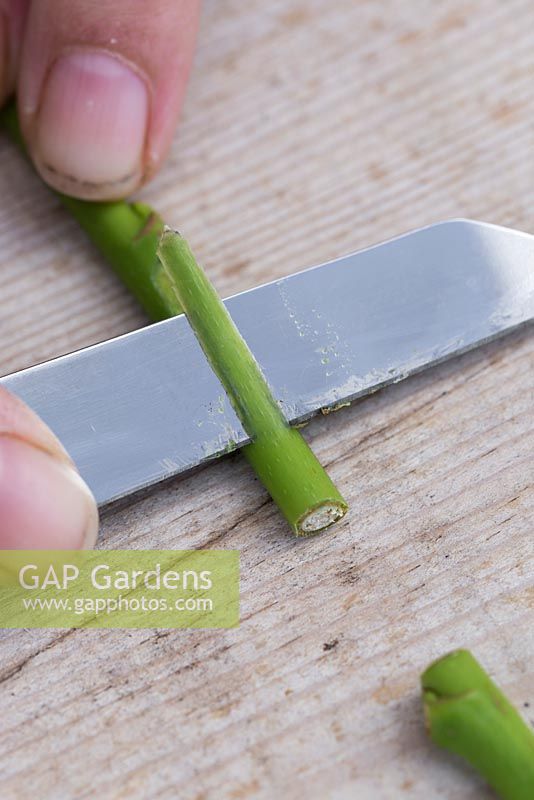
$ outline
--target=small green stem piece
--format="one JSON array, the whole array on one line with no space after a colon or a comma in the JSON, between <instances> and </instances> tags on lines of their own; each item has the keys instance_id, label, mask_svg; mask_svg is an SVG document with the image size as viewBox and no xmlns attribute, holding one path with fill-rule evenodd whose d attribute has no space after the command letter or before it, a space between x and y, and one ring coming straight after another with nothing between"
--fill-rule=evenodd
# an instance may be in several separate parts
<instances>
[{"instance_id":1,"label":"small green stem piece","mask_svg":"<svg viewBox=\"0 0 534 800\"><path fill-rule=\"evenodd\" d=\"M223 385L238 416L253 442L242 451L298 536L319 532L339 519L346 513L347 505L299 432L288 425L253 355L237 329L223 303L199 266L185 240L178 233L166 228L161 238L158 254L177 301L184 310L212 368Z\"/></svg>"},{"instance_id":2,"label":"small green stem piece","mask_svg":"<svg viewBox=\"0 0 534 800\"><path fill-rule=\"evenodd\" d=\"M505 800L534 800L534 733L468 650L457 650L432 663L421 677L425 718L430 737L439 745L461 756L471 764Z\"/></svg>"}]
</instances>

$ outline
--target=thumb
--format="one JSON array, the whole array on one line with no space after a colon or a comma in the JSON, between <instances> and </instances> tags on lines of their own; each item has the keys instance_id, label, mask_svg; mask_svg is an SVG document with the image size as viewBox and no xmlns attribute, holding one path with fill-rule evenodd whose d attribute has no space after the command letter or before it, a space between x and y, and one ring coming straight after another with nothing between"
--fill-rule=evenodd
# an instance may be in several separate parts
<instances>
[{"instance_id":1,"label":"thumb","mask_svg":"<svg viewBox=\"0 0 534 800\"><path fill-rule=\"evenodd\" d=\"M95 501L90 491L79 475L67 453L49 429L23 402L0 387L0 549L70 549L91 548L95 543L98 530L98 514Z\"/></svg>"},{"instance_id":2,"label":"thumb","mask_svg":"<svg viewBox=\"0 0 534 800\"><path fill-rule=\"evenodd\" d=\"M21 48L18 94L21 127L34 162L44 179L60 192L91 200L108 200L126 196L139 187L158 169L169 147L182 101L192 58L200 0L109 0L105 4L83 0L40 0L30 4Z\"/></svg>"}]
</instances>

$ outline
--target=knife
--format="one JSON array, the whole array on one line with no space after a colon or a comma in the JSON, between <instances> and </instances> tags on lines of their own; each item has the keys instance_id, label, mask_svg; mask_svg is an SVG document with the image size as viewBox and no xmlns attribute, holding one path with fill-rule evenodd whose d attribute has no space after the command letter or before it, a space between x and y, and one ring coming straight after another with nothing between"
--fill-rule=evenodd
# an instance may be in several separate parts
<instances>
[{"instance_id":1,"label":"knife","mask_svg":"<svg viewBox=\"0 0 534 800\"><path fill-rule=\"evenodd\" d=\"M258 361L289 423L296 424L342 405L531 322L534 317L534 236L489 224L459 219L431 225L375 246L233 296L224 302ZM250 442L220 385L209 366L185 317L181 315L4 377L0 383L19 396L43 418L65 446L101 506L193 468Z\"/></svg>"}]
</instances>

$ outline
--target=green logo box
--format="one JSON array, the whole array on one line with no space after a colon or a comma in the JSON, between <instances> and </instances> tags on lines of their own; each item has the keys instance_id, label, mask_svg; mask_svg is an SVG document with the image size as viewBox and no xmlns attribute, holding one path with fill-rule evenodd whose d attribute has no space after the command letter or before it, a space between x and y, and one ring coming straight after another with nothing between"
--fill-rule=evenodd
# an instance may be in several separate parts
<instances>
[{"instance_id":1,"label":"green logo box","mask_svg":"<svg viewBox=\"0 0 534 800\"><path fill-rule=\"evenodd\" d=\"M239 552L232 550L150 550L40 551L0 550L0 628L231 628L239 625Z\"/></svg>"}]
</instances>

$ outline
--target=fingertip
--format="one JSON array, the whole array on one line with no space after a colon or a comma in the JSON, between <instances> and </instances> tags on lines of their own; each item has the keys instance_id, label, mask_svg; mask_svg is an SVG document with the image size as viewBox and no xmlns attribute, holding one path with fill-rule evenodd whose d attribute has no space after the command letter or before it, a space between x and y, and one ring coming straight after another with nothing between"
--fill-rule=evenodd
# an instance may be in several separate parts
<instances>
[{"instance_id":1,"label":"fingertip","mask_svg":"<svg viewBox=\"0 0 534 800\"><path fill-rule=\"evenodd\" d=\"M79 549L94 547L98 531L98 512L93 496L73 466L58 459L30 443L15 436L1 435L0 440L0 549Z\"/></svg>"},{"instance_id":2,"label":"fingertip","mask_svg":"<svg viewBox=\"0 0 534 800\"><path fill-rule=\"evenodd\" d=\"M70 457L52 432L38 416L21 400L0 386L0 549L76 549L93 547L98 533L98 511L93 495L77 471Z\"/></svg>"},{"instance_id":3,"label":"fingertip","mask_svg":"<svg viewBox=\"0 0 534 800\"><path fill-rule=\"evenodd\" d=\"M157 172L169 148L176 125L191 64L198 20L199 0L152 0L151 4L133 3L129 0L114 0L102 15L100 5L78 0L41 0L31 4L24 40L18 89L20 123L30 154L43 178L58 191L87 200L112 200L127 196L137 189Z\"/></svg>"}]
</instances>

